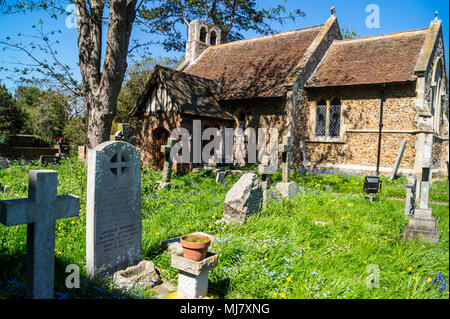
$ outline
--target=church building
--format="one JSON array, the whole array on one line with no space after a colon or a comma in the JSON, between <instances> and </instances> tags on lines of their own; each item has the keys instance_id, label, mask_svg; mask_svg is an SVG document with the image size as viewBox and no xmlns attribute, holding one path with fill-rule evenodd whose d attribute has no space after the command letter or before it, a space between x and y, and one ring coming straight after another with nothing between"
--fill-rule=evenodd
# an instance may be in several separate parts
<instances>
[{"instance_id":1,"label":"church building","mask_svg":"<svg viewBox=\"0 0 450 319\"><path fill-rule=\"evenodd\" d=\"M158 66L135 107L129 114L138 118L138 145L142 151L144 162L162 168L163 154L159 151L173 129L182 127L192 131L193 120L201 120L202 128L277 128L281 142L283 135L293 136L293 167L374 172L376 168L381 105L383 105L380 172L387 175L391 172L402 142L406 139L406 146L399 170L401 174L420 174L424 159L432 158L432 173L437 174L447 170L449 146L448 123L444 101L448 87L446 73L442 24L436 17L427 28L368 37L343 40L338 21L333 13L323 25L220 44L220 29L200 20L190 22L185 62L175 70Z\"/></svg>"}]
</instances>

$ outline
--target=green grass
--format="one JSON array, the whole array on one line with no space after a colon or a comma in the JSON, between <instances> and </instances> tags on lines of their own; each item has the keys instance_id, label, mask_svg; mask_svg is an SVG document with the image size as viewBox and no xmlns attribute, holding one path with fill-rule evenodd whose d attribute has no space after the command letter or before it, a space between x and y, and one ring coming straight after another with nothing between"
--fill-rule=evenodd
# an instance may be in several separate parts
<instances>
[{"instance_id":1,"label":"green grass","mask_svg":"<svg viewBox=\"0 0 450 319\"><path fill-rule=\"evenodd\" d=\"M157 190L155 184L161 174L144 168L142 177L143 257L154 262L164 279L176 285L177 271L170 267L170 256L160 244L161 240L199 231L212 234L215 238L209 249L219 254L219 265L210 273L210 288L222 298L334 298L338 299L369 298L448 298L448 285L443 292L426 278L435 278L440 272L447 281L449 277L449 218L448 205L431 205L441 231L441 241L434 245L402 241L401 237L407 221L404 217L404 202L388 198L404 196L406 180L402 178L391 183L383 179L384 187L379 199L371 204L360 195L363 179L360 175L292 173L292 179L300 184L300 194L289 201L270 201L265 208L242 225L223 225L215 222L222 217L225 195L239 176L228 175L225 180L226 185L215 184L215 176L207 172L173 176L174 187L170 190ZM56 292L68 298L153 298L150 291L119 291L112 286L110 277L95 282L85 279L85 224L86 168L84 164L71 158L58 167L49 167L58 171L59 177L58 194L72 194L80 197L81 207L80 217L56 221ZM23 298L25 284L26 226L6 227L0 224L0 298ZM9 170L0 170L0 182L10 186L10 193L0 195L0 200L27 197L28 170L42 168L37 164L24 167L12 164ZM69 264L78 264L81 270L81 288L69 290L65 286L65 267ZM432 183L432 200L448 202L448 181ZM368 265L376 265L379 269L379 288L369 289L366 284ZM278 172L274 177L275 182L281 178ZM327 223L321 226L316 221Z\"/></svg>"}]
</instances>

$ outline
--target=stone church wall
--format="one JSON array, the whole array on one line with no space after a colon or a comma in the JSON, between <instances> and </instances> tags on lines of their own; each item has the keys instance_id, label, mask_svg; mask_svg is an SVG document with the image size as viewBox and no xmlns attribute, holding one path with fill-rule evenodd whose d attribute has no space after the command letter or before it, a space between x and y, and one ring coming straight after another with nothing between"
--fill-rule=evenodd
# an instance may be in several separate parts
<instances>
[{"instance_id":1,"label":"stone church wall","mask_svg":"<svg viewBox=\"0 0 450 319\"><path fill-rule=\"evenodd\" d=\"M376 167L380 110L381 86L359 86L351 87L308 89L299 101L296 119L298 136L295 140L294 164L299 167L302 162L299 141L305 141L307 160L312 168L330 168L346 170L367 171L374 171ZM383 130L381 148L380 173L387 174L391 172L403 139L407 139L406 148L400 166L400 172L408 173L414 166L416 135L414 98L415 100L415 86L413 82L404 84L392 84L385 87L385 96L383 116ZM310 120L314 116L315 103L322 99L331 101L336 98L341 101L342 115L340 120L344 122L341 127L344 131L343 138L336 142L314 142L314 121Z\"/></svg>"}]
</instances>

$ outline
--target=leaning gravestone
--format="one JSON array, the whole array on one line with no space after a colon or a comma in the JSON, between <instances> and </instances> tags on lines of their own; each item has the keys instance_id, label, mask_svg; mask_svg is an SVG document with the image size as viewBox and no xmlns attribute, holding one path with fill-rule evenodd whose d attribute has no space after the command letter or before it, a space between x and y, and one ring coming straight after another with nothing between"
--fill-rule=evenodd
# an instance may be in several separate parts
<instances>
[{"instance_id":1,"label":"leaning gravestone","mask_svg":"<svg viewBox=\"0 0 450 319\"><path fill-rule=\"evenodd\" d=\"M87 209L86 231L87 273L90 278L119 270L141 261L142 257L142 239L141 212L140 151L127 142L117 141L109 141L101 144L89 151L88 160Z\"/></svg>"},{"instance_id":2,"label":"leaning gravestone","mask_svg":"<svg viewBox=\"0 0 450 319\"><path fill-rule=\"evenodd\" d=\"M393 170L391 174L390 181L392 181L396 178L397 174L400 164L402 158L404 153L407 141L407 139L404 139L402 143L398 154L395 162Z\"/></svg>"},{"instance_id":3,"label":"leaning gravestone","mask_svg":"<svg viewBox=\"0 0 450 319\"><path fill-rule=\"evenodd\" d=\"M26 290L26 297L34 299L54 299L55 232L56 219L66 218L78 216L79 212L79 198L72 195L67 195L57 196L57 172L49 170L30 170L29 175L28 198L11 200L0 201L0 222L7 226L27 224L27 252L26 279L27 283Z\"/></svg>"},{"instance_id":4,"label":"leaning gravestone","mask_svg":"<svg viewBox=\"0 0 450 319\"><path fill-rule=\"evenodd\" d=\"M261 208L262 200L262 191L261 184L257 175L253 173L247 173L240 177L240 178L236 184L227 192L225 200L225 208L222 220L226 223L242 222L249 218L249 216L257 212Z\"/></svg>"}]
</instances>

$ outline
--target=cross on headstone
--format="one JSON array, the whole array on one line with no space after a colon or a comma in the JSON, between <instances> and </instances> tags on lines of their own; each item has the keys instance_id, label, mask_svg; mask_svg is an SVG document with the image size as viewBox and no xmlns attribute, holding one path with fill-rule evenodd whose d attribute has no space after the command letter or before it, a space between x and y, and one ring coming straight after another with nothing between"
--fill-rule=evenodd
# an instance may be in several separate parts
<instances>
[{"instance_id":1,"label":"cross on headstone","mask_svg":"<svg viewBox=\"0 0 450 319\"><path fill-rule=\"evenodd\" d=\"M172 169L172 160L170 156L170 153L172 148L175 144L177 139L169 138L167 144L168 145L163 145L161 146L161 150L165 155L164 165L162 175L162 182L166 183L170 182L170 180Z\"/></svg>"},{"instance_id":2,"label":"cross on headstone","mask_svg":"<svg viewBox=\"0 0 450 319\"><path fill-rule=\"evenodd\" d=\"M72 195L65 195L57 196L57 172L50 170L30 170L29 175L28 199L21 199L0 201L0 222L7 226L27 224L27 281L26 294L27 298L40 299L50 299L54 297L54 269L55 231L56 219L66 218L78 216L79 212L79 198Z\"/></svg>"},{"instance_id":3,"label":"cross on headstone","mask_svg":"<svg viewBox=\"0 0 450 319\"><path fill-rule=\"evenodd\" d=\"M290 169L289 167L291 159L292 149L292 143L290 134L285 136L283 136L283 142L279 147L279 151L282 155L282 181L286 183L290 181Z\"/></svg>"},{"instance_id":4,"label":"cross on headstone","mask_svg":"<svg viewBox=\"0 0 450 319\"><path fill-rule=\"evenodd\" d=\"M130 126L128 123L119 123L117 132L113 135L110 136L110 140L113 141L122 141L127 142L135 146L136 144L136 137L131 135Z\"/></svg>"}]
</instances>

